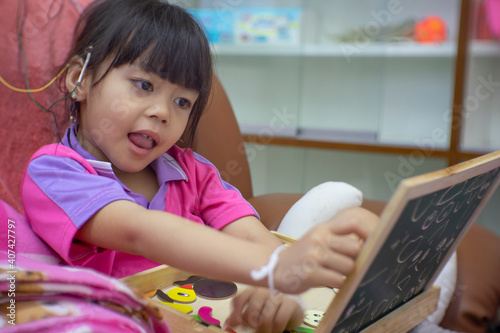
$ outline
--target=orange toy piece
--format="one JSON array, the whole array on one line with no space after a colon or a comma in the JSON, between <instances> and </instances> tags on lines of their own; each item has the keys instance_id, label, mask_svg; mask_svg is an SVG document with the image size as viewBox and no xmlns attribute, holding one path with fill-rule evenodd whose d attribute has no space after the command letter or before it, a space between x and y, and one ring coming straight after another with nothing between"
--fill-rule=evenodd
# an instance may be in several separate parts
<instances>
[{"instance_id":1,"label":"orange toy piece","mask_svg":"<svg viewBox=\"0 0 500 333\"><path fill-rule=\"evenodd\" d=\"M435 43L444 42L447 38L447 26L445 21L440 17L435 15L431 15L416 23L414 30L415 40L422 43Z\"/></svg>"}]
</instances>

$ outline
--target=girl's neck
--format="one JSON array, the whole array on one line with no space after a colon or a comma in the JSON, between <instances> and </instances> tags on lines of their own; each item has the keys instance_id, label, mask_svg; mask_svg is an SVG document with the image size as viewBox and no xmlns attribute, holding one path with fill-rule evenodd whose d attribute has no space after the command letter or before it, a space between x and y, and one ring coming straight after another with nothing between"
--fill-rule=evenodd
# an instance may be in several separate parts
<instances>
[{"instance_id":1,"label":"girl's neck","mask_svg":"<svg viewBox=\"0 0 500 333\"><path fill-rule=\"evenodd\" d=\"M159 190L159 186L156 173L151 166L147 166L146 168L136 173L132 173L124 172L115 168L113 168L116 176L131 190L136 193L141 194L150 202L158 191Z\"/></svg>"}]
</instances>

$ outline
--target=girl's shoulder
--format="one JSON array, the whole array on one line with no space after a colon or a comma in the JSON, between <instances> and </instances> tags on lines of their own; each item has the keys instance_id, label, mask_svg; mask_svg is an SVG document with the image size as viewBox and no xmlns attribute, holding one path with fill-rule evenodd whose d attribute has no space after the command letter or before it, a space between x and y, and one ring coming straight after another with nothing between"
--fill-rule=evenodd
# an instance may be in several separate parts
<instances>
[{"instance_id":1,"label":"girl's shoulder","mask_svg":"<svg viewBox=\"0 0 500 333\"><path fill-rule=\"evenodd\" d=\"M84 159L82 156L72 149L62 144L56 143L52 143L54 144L49 144L41 147L33 154L32 159L36 158L43 155L48 155L66 157L71 157L77 159Z\"/></svg>"},{"instance_id":2,"label":"girl's shoulder","mask_svg":"<svg viewBox=\"0 0 500 333\"><path fill-rule=\"evenodd\" d=\"M172 146L162 158L171 166L178 166L173 168L177 170L181 169L187 179L192 179L205 178L210 175L218 174L219 172L216 166L207 159L201 155L189 148L184 148L176 146Z\"/></svg>"},{"instance_id":3,"label":"girl's shoulder","mask_svg":"<svg viewBox=\"0 0 500 333\"><path fill-rule=\"evenodd\" d=\"M195 157L197 154L190 148L185 148L175 145L169 149L164 156L167 155L169 160L175 160L175 162L184 167L189 167L196 163L196 159Z\"/></svg>"},{"instance_id":4,"label":"girl's shoulder","mask_svg":"<svg viewBox=\"0 0 500 333\"><path fill-rule=\"evenodd\" d=\"M182 148L176 145L175 145L171 147L166 153L177 160L183 158L191 158L193 154L193 152L191 148Z\"/></svg>"},{"instance_id":5,"label":"girl's shoulder","mask_svg":"<svg viewBox=\"0 0 500 333\"><path fill-rule=\"evenodd\" d=\"M77 162L83 166L86 169L92 173L95 173L94 167L81 155L71 148L59 143L54 143L43 146L36 151L29 160L28 165L34 160L41 157L46 156L53 156L57 157L68 158Z\"/></svg>"},{"instance_id":6,"label":"girl's shoulder","mask_svg":"<svg viewBox=\"0 0 500 333\"><path fill-rule=\"evenodd\" d=\"M201 164L210 166L211 168L215 166L207 159L198 153L194 151L190 148L182 148L176 145L175 145L167 151L167 155L175 159L179 164L189 166Z\"/></svg>"}]
</instances>

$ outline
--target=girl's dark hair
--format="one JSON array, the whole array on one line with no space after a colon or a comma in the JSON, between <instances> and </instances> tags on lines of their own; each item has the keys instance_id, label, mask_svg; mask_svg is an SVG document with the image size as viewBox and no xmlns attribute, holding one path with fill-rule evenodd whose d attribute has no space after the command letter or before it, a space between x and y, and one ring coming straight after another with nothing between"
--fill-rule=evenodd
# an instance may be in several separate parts
<instances>
[{"instance_id":1,"label":"girl's dark hair","mask_svg":"<svg viewBox=\"0 0 500 333\"><path fill-rule=\"evenodd\" d=\"M104 73L94 84L103 79L110 69L139 60L138 65L147 72L152 72L173 83L199 92L199 96L193 107L189 117L188 138L188 147L193 142L195 130L208 101L210 95L212 79L212 62L208 40L203 31L191 15L181 7L157 0L98 0L89 5L82 15L75 29L75 38L67 63L75 56L80 56L84 61L86 56L88 47L92 45L91 56L87 69L94 70L107 59L111 59L111 63Z\"/></svg>"}]
</instances>

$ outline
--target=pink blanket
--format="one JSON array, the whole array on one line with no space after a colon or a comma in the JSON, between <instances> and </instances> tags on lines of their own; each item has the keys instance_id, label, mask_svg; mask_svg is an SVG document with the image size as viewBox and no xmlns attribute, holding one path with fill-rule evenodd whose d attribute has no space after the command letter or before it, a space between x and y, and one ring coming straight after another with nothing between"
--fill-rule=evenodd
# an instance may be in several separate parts
<instances>
[{"instance_id":1,"label":"pink blanket","mask_svg":"<svg viewBox=\"0 0 500 333\"><path fill-rule=\"evenodd\" d=\"M31 229L24 217L7 204L0 200L0 331L5 332L66 332L70 331L81 332L169 332L167 325L157 308L151 300L135 293L120 281L91 270L56 265L62 261Z\"/></svg>"},{"instance_id":2,"label":"pink blanket","mask_svg":"<svg viewBox=\"0 0 500 333\"><path fill-rule=\"evenodd\" d=\"M167 325L153 301L137 294L120 281L103 275L93 271L60 266L51 265L35 261L18 254L13 256L11 252L0 251L0 285L1 303L0 330L5 333L16 332L97 332L121 333L126 332L153 332L164 333L169 332Z\"/></svg>"}]
</instances>

